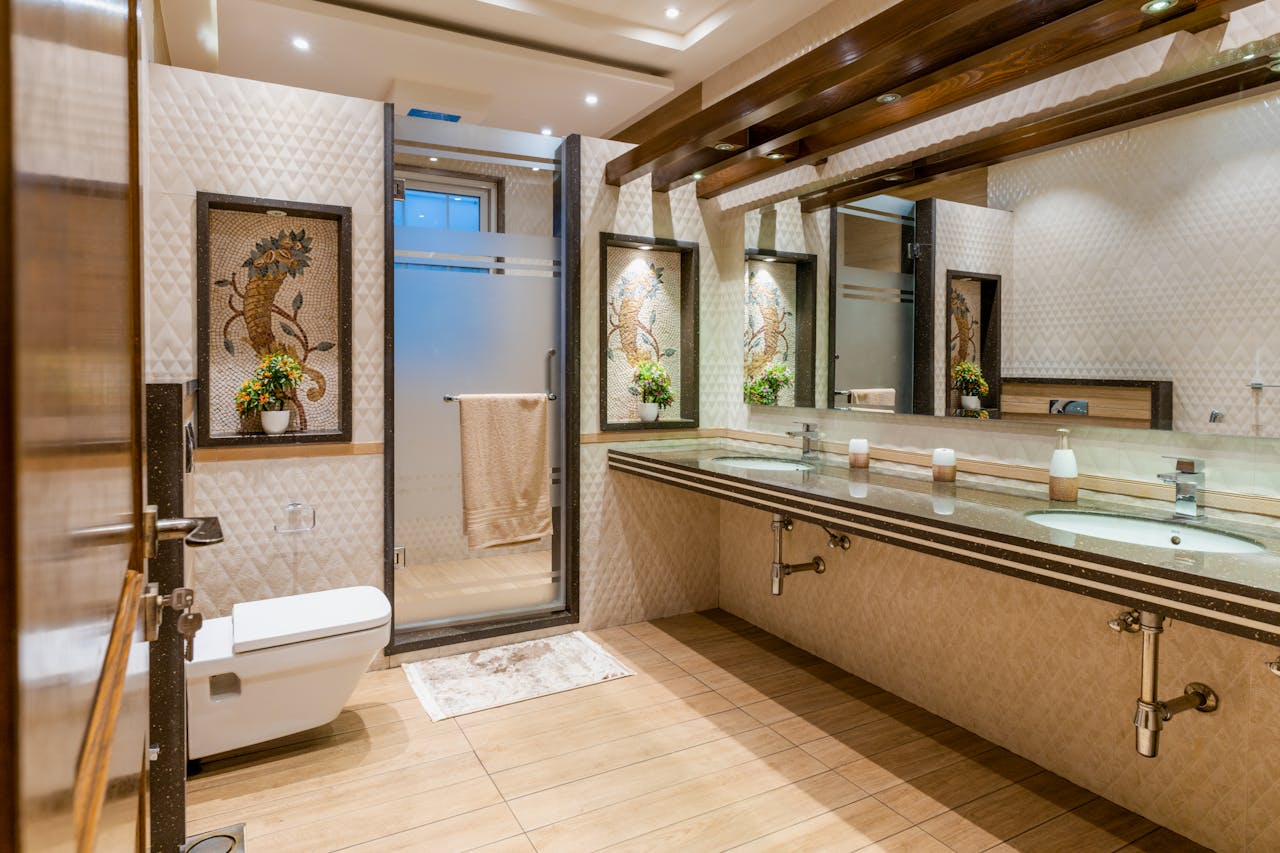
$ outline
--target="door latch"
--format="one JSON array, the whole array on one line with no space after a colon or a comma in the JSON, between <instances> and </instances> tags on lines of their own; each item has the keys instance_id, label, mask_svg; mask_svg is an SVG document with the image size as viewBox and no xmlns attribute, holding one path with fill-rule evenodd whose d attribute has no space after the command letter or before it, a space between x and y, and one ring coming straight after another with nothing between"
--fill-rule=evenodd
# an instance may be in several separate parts
<instances>
[{"instance_id":1,"label":"door latch","mask_svg":"<svg viewBox=\"0 0 1280 853\"><path fill-rule=\"evenodd\" d=\"M146 641L153 642L158 638L160 628L167 608L178 612L177 623L177 631L183 637L184 647L184 657L188 662L193 659L195 634L202 628L203 615L193 609L195 595L194 590L184 587L175 588L168 596L159 594L158 584L152 583L145 588L143 597L144 631Z\"/></svg>"}]
</instances>

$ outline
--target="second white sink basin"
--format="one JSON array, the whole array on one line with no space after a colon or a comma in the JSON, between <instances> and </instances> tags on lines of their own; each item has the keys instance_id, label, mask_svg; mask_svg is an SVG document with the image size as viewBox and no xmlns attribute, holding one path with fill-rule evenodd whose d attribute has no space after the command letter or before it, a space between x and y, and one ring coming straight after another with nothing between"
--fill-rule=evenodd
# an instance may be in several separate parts
<instances>
[{"instance_id":1,"label":"second white sink basin","mask_svg":"<svg viewBox=\"0 0 1280 853\"><path fill-rule=\"evenodd\" d=\"M711 461L735 467L753 470L769 471L802 472L812 470L813 466L803 462L756 456L724 456L715 458Z\"/></svg>"},{"instance_id":2,"label":"second white sink basin","mask_svg":"<svg viewBox=\"0 0 1280 853\"><path fill-rule=\"evenodd\" d=\"M1229 534L1173 521L1166 522L1142 518L1096 513L1064 511L1045 511L1028 513L1027 519L1043 526L1076 534L1144 546L1211 553L1259 553L1265 551L1264 547L1246 539Z\"/></svg>"}]
</instances>

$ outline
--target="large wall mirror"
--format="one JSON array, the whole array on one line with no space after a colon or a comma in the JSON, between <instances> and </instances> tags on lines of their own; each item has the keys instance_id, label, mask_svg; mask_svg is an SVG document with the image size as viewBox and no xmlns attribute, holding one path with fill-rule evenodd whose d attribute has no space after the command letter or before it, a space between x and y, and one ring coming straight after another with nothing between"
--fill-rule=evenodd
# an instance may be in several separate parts
<instances>
[{"instance_id":1,"label":"large wall mirror","mask_svg":"<svg viewBox=\"0 0 1280 853\"><path fill-rule=\"evenodd\" d=\"M1276 297L1280 250L1280 97L1273 86L1258 94L954 174L898 192L884 184L818 211L830 224L829 312L817 321L819 350L828 354L827 400L817 394L818 407L1081 425L1100 425L1235 435L1280 436L1280 381L1280 301ZM978 367L986 380L982 393L959 393L951 375L960 361Z\"/></svg>"}]
</instances>

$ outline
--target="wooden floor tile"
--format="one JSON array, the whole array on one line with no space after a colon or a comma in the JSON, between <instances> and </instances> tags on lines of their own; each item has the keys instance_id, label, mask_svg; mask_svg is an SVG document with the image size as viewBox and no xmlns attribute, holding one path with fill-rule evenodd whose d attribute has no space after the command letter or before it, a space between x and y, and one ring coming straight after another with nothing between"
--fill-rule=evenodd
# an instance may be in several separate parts
<instances>
[{"instance_id":1,"label":"wooden floor tile","mask_svg":"<svg viewBox=\"0 0 1280 853\"><path fill-rule=\"evenodd\" d=\"M533 850L505 802L493 805L347 848L352 853L421 853L426 850L435 853L462 853L480 848L490 850Z\"/></svg>"},{"instance_id":2,"label":"wooden floor tile","mask_svg":"<svg viewBox=\"0 0 1280 853\"><path fill-rule=\"evenodd\" d=\"M1152 822L1102 798L1096 798L1074 810L1040 825L992 849L998 853L1109 853L1141 838L1157 828Z\"/></svg>"},{"instance_id":3,"label":"wooden floor tile","mask_svg":"<svg viewBox=\"0 0 1280 853\"><path fill-rule=\"evenodd\" d=\"M1041 772L929 819L921 827L959 853L977 853L1020 834L1094 799L1094 794L1046 771Z\"/></svg>"},{"instance_id":4,"label":"wooden floor tile","mask_svg":"<svg viewBox=\"0 0 1280 853\"><path fill-rule=\"evenodd\" d=\"M804 851L808 853L842 853L858 849L907 829L911 826L907 820L872 797L867 797L763 836L736 849L734 853L776 853L780 851Z\"/></svg>"},{"instance_id":5,"label":"wooden floor tile","mask_svg":"<svg viewBox=\"0 0 1280 853\"><path fill-rule=\"evenodd\" d=\"M865 758L836 768L840 773L870 793L878 792L995 748L994 744L962 728L953 726L937 733L879 753L872 758Z\"/></svg>"},{"instance_id":6,"label":"wooden floor tile","mask_svg":"<svg viewBox=\"0 0 1280 853\"><path fill-rule=\"evenodd\" d=\"M954 809L1037 773L1041 769L1032 762L1001 748L996 748L969 759L962 760L875 794L877 798L915 824L920 824L947 811Z\"/></svg>"}]
</instances>

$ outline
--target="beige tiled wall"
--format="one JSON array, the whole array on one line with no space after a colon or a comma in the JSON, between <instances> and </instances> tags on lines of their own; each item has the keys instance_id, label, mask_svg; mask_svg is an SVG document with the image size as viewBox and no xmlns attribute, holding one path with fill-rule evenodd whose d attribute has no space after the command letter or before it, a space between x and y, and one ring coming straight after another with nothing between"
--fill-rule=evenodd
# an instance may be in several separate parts
<instances>
[{"instance_id":1,"label":"beige tiled wall","mask_svg":"<svg viewBox=\"0 0 1280 853\"><path fill-rule=\"evenodd\" d=\"M1125 806L1223 852L1280 850L1280 741L1274 735L1280 683L1263 665L1275 656L1274 648L1184 623L1169 623L1161 650L1161 694L1171 698L1188 681L1203 681L1220 693L1222 708L1212 715L1184 714L1167 724L1157 759L1143 759L1134 751L1132 718L1137 691L1140 639L1111 632L1105 624L1120 607L885 544L857 539L849 553L830 552L821 529L802 523L787 537L785 559L796 562L820 553L829 564L826 574L790 576L780 597L770 595L771 532L767 513L727 504L720 509L720 604L723 608Z\"/></svg>"}]
</instances>

